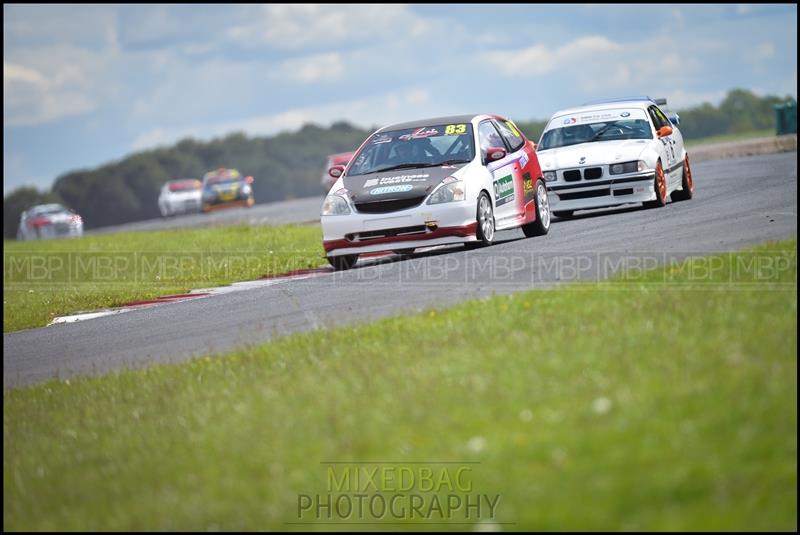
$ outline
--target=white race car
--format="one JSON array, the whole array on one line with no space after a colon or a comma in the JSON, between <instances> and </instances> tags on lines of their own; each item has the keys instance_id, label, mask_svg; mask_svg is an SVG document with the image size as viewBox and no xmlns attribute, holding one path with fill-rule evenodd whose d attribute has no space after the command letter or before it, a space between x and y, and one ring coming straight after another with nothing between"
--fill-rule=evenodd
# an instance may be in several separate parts
<instances>
[{"instance_id":1,"label":"white race car","mask_svg":"<svg viewBox=\"0 0 800 535\"><path fill-rule=\"evenodd\" d=\"M159 195L158 202L160 213L165 217L181 213L195 213L200 211L201 207L202 184L199 180L193 179L183 179L170 181L164 184Z\"/></svg>"},{"instance_id":2,"label":"white race car","mask_svg":"<svg viewBox=\"0 0 800 535\"><path fill-rule=\"evenodd\" d=\"M547 234L550 223L548 196L533 143L525 138L511 120L495 115L465 115L431 119L388 126L378 130L363 143L347 166L333 166L329 172L336 180L323 204L321 216L324 248L328 259L335 269L349 269L362 253L391 251L409 254L416 248L446 244L491 245L497 230L521 227L526 237Z\"/></svg>"},{"instance_id":3,"label":"white race car","mask_svg":"<svg viewBox=\"0 0 800 535\"><path fill-rule=\"evenodd\" d=\"M660 207L665 205L668 197L675 201L692 199L694 188L689 160L677 122L677 116L672 114L673 123L650 97L630 97L592 103L580 107L561 111L553 115L542 134L537 150L554 215L564 218L571 217L576 210L592 209L641 202L648 207Z\"/></svg>"},{"instance_id":4,"label":"white race car","mask_svg":"<svg viewBox=\"0 0 800 535\"><path fill-rule=\"evenodd\" d=\"M81 216L59 204L46 204L32 207L21 213L17 236L17 240L28 240L67 237L79 237L83 235L83 221Z\"/></svg>"}]
</instances>

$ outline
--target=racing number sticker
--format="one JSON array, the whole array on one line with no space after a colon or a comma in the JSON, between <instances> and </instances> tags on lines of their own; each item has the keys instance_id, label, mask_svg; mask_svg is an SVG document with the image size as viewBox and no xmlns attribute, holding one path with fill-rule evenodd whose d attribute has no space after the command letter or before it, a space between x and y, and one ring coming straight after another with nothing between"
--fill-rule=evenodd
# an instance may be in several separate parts
<instances>
[{"instance_id":1,"label":"racing number sticker","mask_svg":"<svg viewBox=\"0 0 800 535\"><path fill-rule=\"evenodd\" d=\"M445 135L462 135L466 134L466 124L452 124L446 126L445 131Z\"/></svg>"}]
</instances>

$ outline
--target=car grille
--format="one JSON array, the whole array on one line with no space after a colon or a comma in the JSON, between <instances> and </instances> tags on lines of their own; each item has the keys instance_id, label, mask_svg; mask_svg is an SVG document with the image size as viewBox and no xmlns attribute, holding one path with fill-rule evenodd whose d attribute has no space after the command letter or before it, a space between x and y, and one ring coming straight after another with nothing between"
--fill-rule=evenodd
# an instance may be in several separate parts
<instances>
[{"instance_id":1,"label":"car grille","mask_svg":"<svg viewBox=\"0 0 800 535\"><path fill-rule=\"evenodd\" d=\"M362 203L356 203L355 206L358 211L364 213L387 213L411 208L420 205L425 197L419 197L404 199Z\"/></svg>"},{"instance_id":2,"label":"car grille","mask_svg":"<svg viewBox=\"0 0 800 535\"><path fill-rule=\"evenodd\" d=\"M610 190L611 189L607 188L602 189L587 191L571 193L559 193L558 195L559 199L564 201L569 200L582 199L587 198L600 197L610 195Z\"/></svg>"},{"instance_id":3,"label":"car grille","mask_svg":"<svg viewBox=\"0 0 800 535\"><path fill-rule=\"evenodd\" d=\"M584 169L584 178L587 180L599 179L602 175L602 168L598 167L588 168Z\"/></svg>"},{"instance_id":4,"label":"car grille","mask_svg":"<svg viewBox=\"0 0 800 535\"><path fill-rule=\"evenodd\" d=\"M563 170L563 177L565 181L570 182L580 181L582 178L586 180L593 180L602 177L603 172L601 167L589 167L591 168L579 169Z\"/></svg>"},{"instance_id":5,"label":"car grille","mask_svg":"<svg viewBox=\"0 0 800 535\"><path fill-rule=\"evenodd\" d=\"M382 238L389 237L423 234L427 233L427 227L423 225L416 226L404 227L371 231L366 231L358 233L349 234L345 236L348 241L365 241Z\"/></svg>"}]
</instances>

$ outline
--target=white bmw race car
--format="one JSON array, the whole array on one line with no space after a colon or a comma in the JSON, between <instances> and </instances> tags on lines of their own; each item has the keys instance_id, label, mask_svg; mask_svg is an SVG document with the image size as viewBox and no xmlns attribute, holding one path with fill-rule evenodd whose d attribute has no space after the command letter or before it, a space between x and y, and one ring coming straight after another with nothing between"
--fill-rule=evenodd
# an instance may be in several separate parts
<instances>
[{"instance_id":1,"label":"white bmw race car","mask_svg":"<svg viewBox=\"0 0 800 535\"><path fill-rule=\"evenodd\" d=\"M691 199L694 189L689 160L677 122L677 116L673 115L672 122L655 101L647 97L632 97L597 102L558 112L549 121L541 137L537 152L550 196L551 209L556 216L568 218L577 210L591 209L641 202L648 207L660 207L665 205L668 197L675 201Z\"/></svg>"},{"instance_id":2,"label":"white bmw race car","mask_svg":"<svg viewBox=\"0 0 800 535\"><path fill-rule=\"evenodd\" d=\"M184 179L180 180L173 180L165 183L161 189L158 201L159 209L163 217L184 213L195 213L200 211L201 205L202 184L199 180L193 179Z\"/></svg>"},{"instance_id":3,"label":"white bmw race car","mask_svg":"<svg viewBox=\"0 0 800 535\"><path fill-rule=\"evenodd\" d=\"M336 180L324 201L321 214L324 248L328 259L335 269L350 269L362 253L392 251L407 254L417 248L444 244L491 245L497 230L521 227L526 237L546 234L551 224L547 192L533 143L525 138L511 120L495 115L461 115L392 125L379 129L364 142L346 166L333 166L329 172Z\"/></svg>"}]
</instances>

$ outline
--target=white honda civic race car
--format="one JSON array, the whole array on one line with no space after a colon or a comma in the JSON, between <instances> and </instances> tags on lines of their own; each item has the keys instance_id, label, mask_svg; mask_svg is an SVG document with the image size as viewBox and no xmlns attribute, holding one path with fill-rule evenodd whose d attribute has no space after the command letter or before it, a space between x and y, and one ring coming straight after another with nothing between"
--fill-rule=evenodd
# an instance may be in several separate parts
<instances>
[{"instance_id":1,"label":"white honda civic race car","mask_svg":"<svg viewBox=\"0 0 800 535\"><path fill-rule=\"evenodd\" d=\"M533 143L527 139L511 120L497 115L461 115L397 124L379 129L364 142L346 166L334 166L328 171L336 180L324 201L321 213L323 244L328 259L335 269L347 269L353 266L361 253L388 251L410 254L416 248L455 243L480 246L492 244L497 230L521 227L526 236L545 235L549 230L550 216L547 192Z\"/></svg>"},{"instance_id":2,"label":"white honda civic race car","mask_svg":"<svg viewBox=\"0 0 800 535\"><path fill-rule=\"evenodd\" d=\"M676 115L672 114L673 124L656 102L648 97L631 97L593 103L557 112L549 121L542 134L537 150L554 215L564 218L571 217L575 211L614 206L630 203L643 203L647 207L660 207L665 205L669 197L673 201L692 199L694 190L691 169Z\"/></svg>"}]
</instances>

